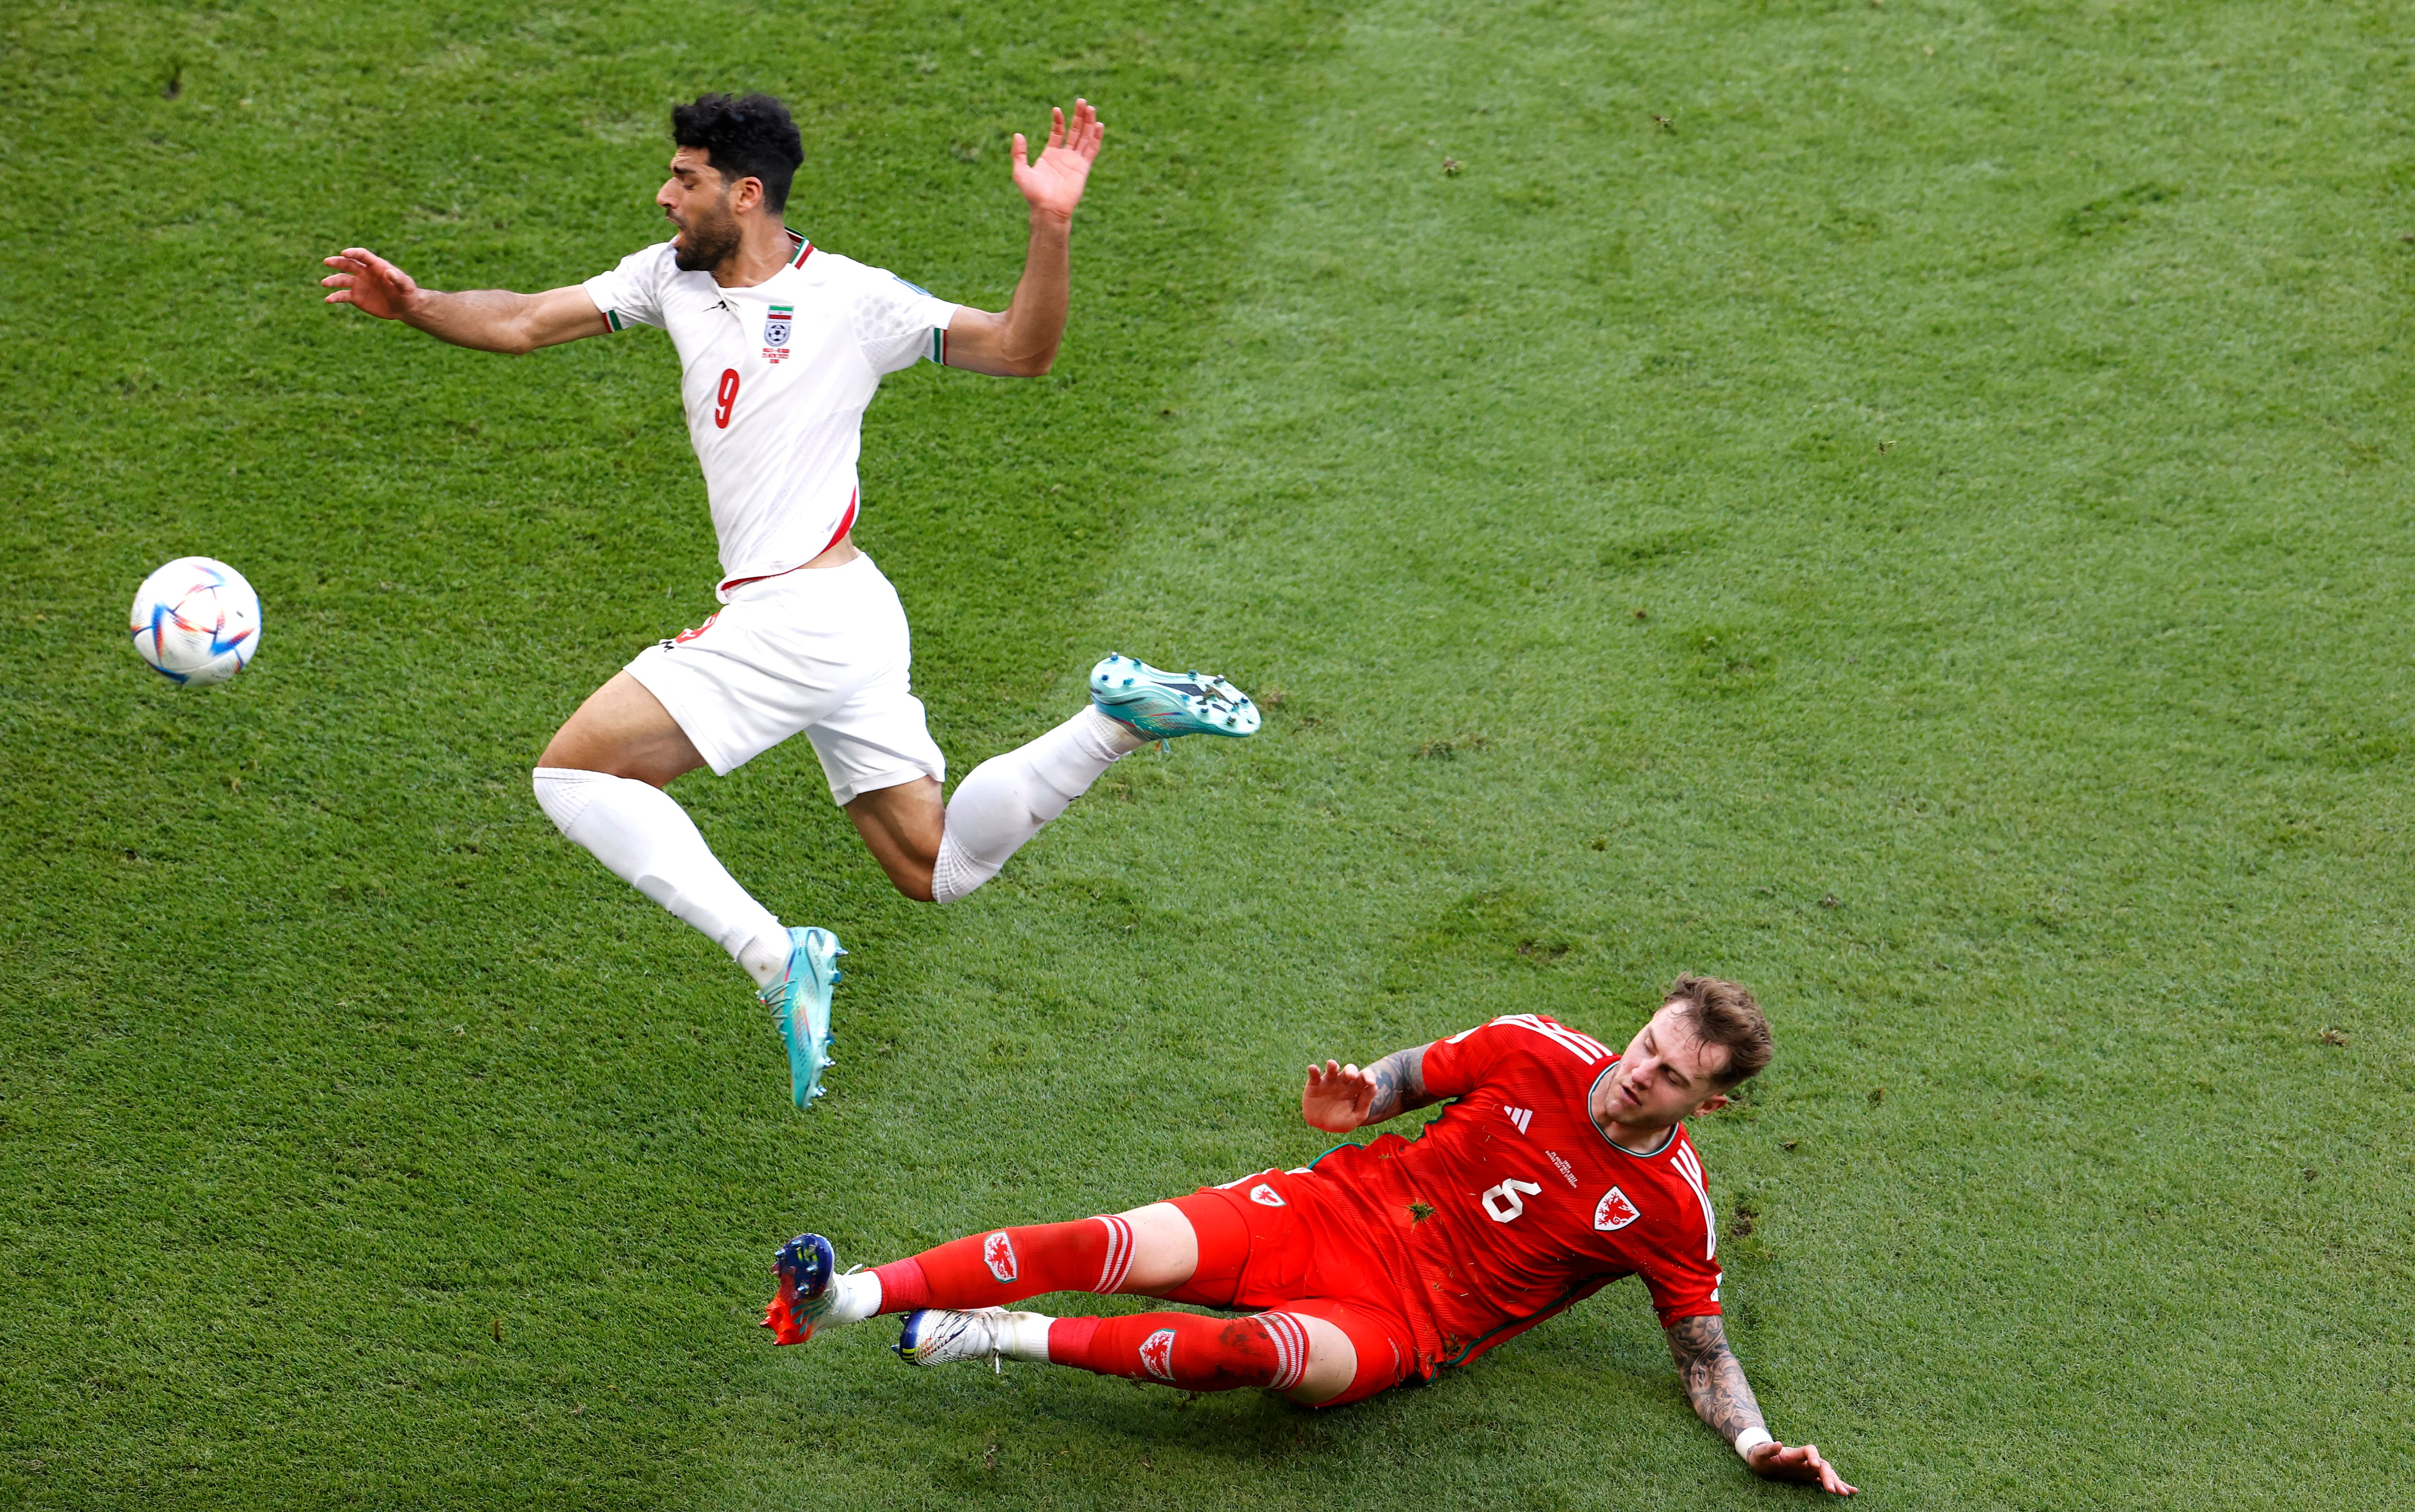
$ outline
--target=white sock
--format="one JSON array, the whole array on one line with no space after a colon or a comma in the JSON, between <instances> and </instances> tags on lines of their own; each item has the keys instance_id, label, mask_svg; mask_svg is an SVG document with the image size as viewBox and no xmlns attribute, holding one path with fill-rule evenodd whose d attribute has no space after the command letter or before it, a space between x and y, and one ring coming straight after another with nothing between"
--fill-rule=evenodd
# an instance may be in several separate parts
<instances>
[{"instance_id":1,"label":"white sock","mask_svg":"<svg viewBox=\"0 0 2415 1512\"><path fill-rule=\"evenodd\" d=\"M879 1313L884 1290L877 1273L870 1270L859 1270L832 1277L830 1289L832 1305L823 1321L833 1324L862 1321Z\"/></svg>"},{"instance_id":2,"label":"white sock","mask_svg":"<svg viewBox=\"0 0 2415 1512\"><path fill-rule=\"evenodd\" d=\"M1079 713L1028 744L985 761L962 781L947 806L943 833L932 877L935 900L943 904L958 900L995 876L1012 854L1094 783L1118 758L1150 740L1088 705Z\"/></svg>"},{"instance_id":3,"label":"white sock","mask_svg":"<svg viewBox=\"0 0 2415 1512\"><path fill-rule=\"evenodd\" d=\"M999 1331L1000 1352L1008 1357L1042 1363L1049 1362L1048 1342L1050 1326L1056 1319L1047 1315L1025 1312L1010 1312Z\"/></svg>"},{"instance_id":4,"label":"white sock","mask_svg":"<svg viewBox=\"0 0 2415 1512\"><path fill-rule=\"evenodd\" d=\"M1078 716L1104 745L1119 756L1156 742L1155 739L1142 733L1132 726L1102 712L1094 704L1086 706Z\"/></svg>"},{"instance_id":5,"label":"white sock","mask_svg":"<svg viewBox=\"0 0 2415 1512\"><path fill-rule=\"evenodd\" d=\"M759 986L765 986L785 977L793 953L793 947L786 930L779 927L775 917L771 931L758 935L736 954L737 962Z\"/></svg>"},{"instance_id":6,"label":"white sock","mask_svg":"<svg viewBox=\"0 0 2415 1512\"><path fill-rule=\"evenodd\" d=\"M750 896L722 867L683 809L661 790L640 781L574 769L537 768L532 781L539 804L566 838L587 849L617 876L720 945L763 984L786 970L788 943L776 917Z\"/></svg>"}]
</instances>

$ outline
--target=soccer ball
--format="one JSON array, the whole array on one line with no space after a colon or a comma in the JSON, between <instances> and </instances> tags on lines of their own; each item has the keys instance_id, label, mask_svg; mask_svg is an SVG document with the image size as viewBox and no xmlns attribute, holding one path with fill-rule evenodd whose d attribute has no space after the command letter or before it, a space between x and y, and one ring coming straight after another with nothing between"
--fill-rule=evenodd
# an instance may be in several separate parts
<instances>
[{"instance_id":1,"label":"soccer ball","mask_svg":"<svg viewBox=\"0 0 2415 1512\"><path fill-rule=\"evenodd\" d=\"M134 649L152 668L180 685L205 686L228 681L245 667L255 653L260 638L261 618L257 595L243 576L224 562L202 557L186 557L162 565L143 581L133 601L129 628Z\"/></svg>"}]
</instances>

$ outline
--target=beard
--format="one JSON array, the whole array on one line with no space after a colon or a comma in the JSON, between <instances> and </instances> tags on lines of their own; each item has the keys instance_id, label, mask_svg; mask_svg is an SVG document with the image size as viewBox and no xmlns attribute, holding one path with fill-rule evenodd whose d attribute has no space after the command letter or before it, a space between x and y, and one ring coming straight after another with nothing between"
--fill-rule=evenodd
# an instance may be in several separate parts
<instances>
[{"instance_id":1,"label":"beard","mask_svg":"<svg viewBox=\"0 0 2415 1512\"><path fill-rule=\"evenodd\" d=\"M674 248L675 265L682 271L712 271L735 255L741 247L742 236L734 217L726 214L711 222L697 221L682 228L681 239Z\"/></svg>"}]
</instances>

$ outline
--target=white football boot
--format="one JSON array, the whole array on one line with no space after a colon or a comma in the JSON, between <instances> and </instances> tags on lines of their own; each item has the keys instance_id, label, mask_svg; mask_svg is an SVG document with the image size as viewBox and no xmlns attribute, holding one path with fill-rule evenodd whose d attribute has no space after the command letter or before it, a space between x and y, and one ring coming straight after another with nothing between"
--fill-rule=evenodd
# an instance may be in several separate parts
<instances>
[{"instance_id":1,"label":"white football boot","mask_svg":"<svg viewBox=\"0 0 2415 1512\"><path fill-rule=\"evenodd\" d=\"M1044 1315L991 1307L968 1310L922 1309L907 1313L895 1351L908 1364L923 1367L989 1357L996 1371L1002 1357L1045 1358L1046 1326L1055 1320Z\"/></svg>"}]
</instances>

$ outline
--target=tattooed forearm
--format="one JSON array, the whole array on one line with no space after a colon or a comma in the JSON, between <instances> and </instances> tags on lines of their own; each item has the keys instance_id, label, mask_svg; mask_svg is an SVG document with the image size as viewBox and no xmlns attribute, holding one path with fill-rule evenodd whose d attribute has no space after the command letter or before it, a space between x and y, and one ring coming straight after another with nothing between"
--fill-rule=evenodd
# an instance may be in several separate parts
<instances>
[{"instance_id":1,"label":"tattooed forearm","mask_svg":"<svg viewBox=\"0 0 2415 1512\"><path fill-rule=\"evenodd\" d=\"M1383 1122L1402 1113L1432 1104L1439 1100L1426 1091L1421 1071L1424 1045L1393 1053L1367 1068L1367 1074L1373 1080L1376 1089L1374 1099L1361 1122L1363 1126Z\"/></svg>"},{"instance_id":2,"label":"tattooed forearm","mask_svg":"<svg viewBox=\"0 0 2415 1512\"><path fill-rule=\"evenodd\" d=\"M1666 1330L1672 1353L1690 1401L1699 1417L1730 1442L1748 1428L1766 1427L1756 1400L1739 1363L1725 1340L1722 1320L1715 1315L1682 1318Z\"/></svg>"}]
</instances>

